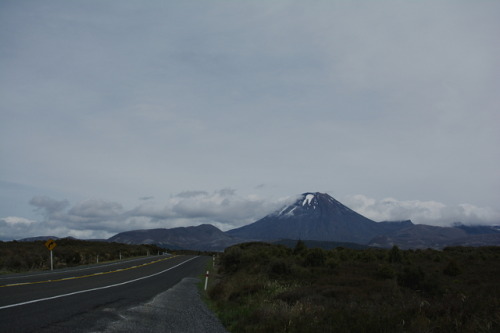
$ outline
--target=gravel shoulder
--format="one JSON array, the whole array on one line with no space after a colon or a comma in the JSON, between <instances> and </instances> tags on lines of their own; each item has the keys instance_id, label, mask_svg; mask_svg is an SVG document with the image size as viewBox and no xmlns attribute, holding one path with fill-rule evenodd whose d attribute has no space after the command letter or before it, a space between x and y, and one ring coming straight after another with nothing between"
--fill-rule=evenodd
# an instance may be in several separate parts
<instances>
[{"instance_id":1,"label":"gravel shoulder","mask_svg":"<svg viewBox=\"0 0 500 333\"><path fill-rule=\"evenodd\" d=\"M166 291L158 295L153 299L147 303L116 313L119 319L110 322L100 327L99 332L132 332L137 333L150 332L191 333L189 332L225 333L229 332L223 326L215 315L207 308L206 304L202 301L196 284L200 281L198 278L184 278L178 284Z\"/></svg>"}]
</instances>

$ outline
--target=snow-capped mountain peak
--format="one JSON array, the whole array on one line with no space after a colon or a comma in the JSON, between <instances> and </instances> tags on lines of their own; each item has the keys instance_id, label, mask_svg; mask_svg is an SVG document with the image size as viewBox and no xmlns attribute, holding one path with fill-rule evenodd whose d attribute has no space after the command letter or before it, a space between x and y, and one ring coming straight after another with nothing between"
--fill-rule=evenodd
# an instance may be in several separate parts
<instances>
[{"instance_id":1,"label":"snow-capped mountain peak","mask_svg":"<svg viewBox=\"0 0 500 333\"><path fill-rule=\"evenodd\" d=\"M295 201L255 222L249 225L228 231L229 234L244 238L267 239L279 238L325 240L335 240L346 239L350 241L359 241L366 242L377 234L375 222L364 217L345 206L326 193L314 192L307 192L298 196Z\"/></svg>"},{"instance_id":2,"label":"snow-capped mountain peak","mask_svg":"<svg viewBox=\"0 0 500 333\"><path fill-rule=\"evenodd\" d=\"M311 194L309 193L305 195L305 199L303 200L302 205L303 207L306 204L310 205L312 200L314 199L314 194Z\"/></svg>"},{"instance_id":3,"label":"snow-capped mountain peak","mask_svg":"<svg viewBox=\"0 0 500 333\"><path fill-rule=\"evenodd\" d=\"M326 193L314 192L306 192L301 195L293 202L283 207L279 210L270 215L276 216L282 218L287 218L292 217L296 215L300 215L307 211L311 211L318 210L318 211L327 209L327 206L339 206L340 209L344 207L334 199ZM344 208L348 209L347 207Z\"/></svg>"}]
</instances>

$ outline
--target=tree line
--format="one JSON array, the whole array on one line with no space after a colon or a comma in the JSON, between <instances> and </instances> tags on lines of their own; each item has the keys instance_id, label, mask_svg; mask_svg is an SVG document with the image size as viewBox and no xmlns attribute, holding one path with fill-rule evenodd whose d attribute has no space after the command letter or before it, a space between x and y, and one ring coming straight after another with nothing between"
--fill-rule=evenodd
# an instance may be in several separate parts
<instances>
[{"instance_id":1,"label":"tree line","mask_svg":"<svg viewBox=\"0 0 500 333\"><path fill-rule=\"evenodd\" d=\"M166 250L154 245L134 245L97 241L86 241L68 238L56 240L57 245L53 250L54 269L60 268L91 264L101 262L140 256L153 255L164 252ZM39 241L21 242L17 241L3 242L0 241L0 272L4 273L29 271L50 269L50 251L44 246L45 241Z\"/></svg>"}]
</instances>

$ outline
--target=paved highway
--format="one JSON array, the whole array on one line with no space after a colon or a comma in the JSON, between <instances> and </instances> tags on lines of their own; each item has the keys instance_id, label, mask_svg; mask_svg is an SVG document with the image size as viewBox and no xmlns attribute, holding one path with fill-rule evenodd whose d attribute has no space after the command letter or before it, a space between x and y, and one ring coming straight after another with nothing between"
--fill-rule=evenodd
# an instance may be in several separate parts
<instances>
[{"instance_id":1,"label":"paved highway","mask_svg":"<svg viewBox=\"0 0 500 333\"><path fill-rule=\"evenodd\" d=\"M97 332L107 322L120 320L121 313L132 307L145 303L157 295L164 292L187 277L196 277L203 273L209 257L185 256L168 257L164 256L157 256L130 261L124 261L112 264L91 266L90 267L45 273L9 276L0 278L0 332Z\"/></svg>"}]
</instances>

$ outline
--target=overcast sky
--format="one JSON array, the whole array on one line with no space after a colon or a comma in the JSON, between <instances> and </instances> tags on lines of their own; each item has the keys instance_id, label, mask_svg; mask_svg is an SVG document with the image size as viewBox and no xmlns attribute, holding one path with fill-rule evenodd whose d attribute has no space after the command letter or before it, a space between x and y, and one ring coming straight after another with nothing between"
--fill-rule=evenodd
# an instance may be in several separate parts
<instances>
[{"instance_id":1,"label":"overcast sky","mask_svg":"<svg viewBox=\"0 0 500 333\"><path fill-rule=\"evenodd\" d=\"M500 224L500 22L500 1L134 1L0 0L0 240L45 235L87 237L106 237L130 229L185 226L211 222L225 231L257 220L302 192L325 191L351 208L375 220L410 219L414 222L448 226L451 222Z\"/></svg>"}]
</instances>

